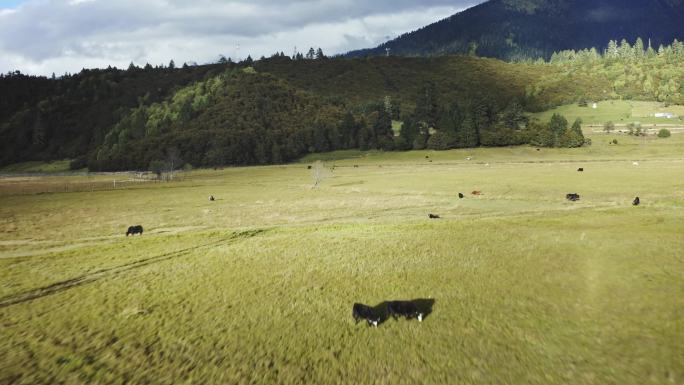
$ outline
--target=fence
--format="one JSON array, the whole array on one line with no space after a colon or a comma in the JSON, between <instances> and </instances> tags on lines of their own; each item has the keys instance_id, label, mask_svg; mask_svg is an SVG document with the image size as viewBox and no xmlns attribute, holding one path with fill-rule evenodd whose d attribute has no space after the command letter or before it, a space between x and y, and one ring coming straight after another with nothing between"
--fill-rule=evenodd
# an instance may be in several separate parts
<instances>
[{"instance_id":1,"label":"fence","mask_svg":"<svg viewBox=\"0 0 684 385\"><path fill-rule=\"evenodd\" d=\"M140 173L116 173L106 174L101 173L97 174L84 174L80 175L68 174L58 176L48 174L40 175L33 174L13 175L6 175L0 176L0 196L36 194L53 193L90 192L130 189L145 187L151 185L166 183L179 182L185 179L183 175L179 173L175 174L172 179L164 175L161 179L157 179L155 175Z\"/></svg>"}]
</instances>

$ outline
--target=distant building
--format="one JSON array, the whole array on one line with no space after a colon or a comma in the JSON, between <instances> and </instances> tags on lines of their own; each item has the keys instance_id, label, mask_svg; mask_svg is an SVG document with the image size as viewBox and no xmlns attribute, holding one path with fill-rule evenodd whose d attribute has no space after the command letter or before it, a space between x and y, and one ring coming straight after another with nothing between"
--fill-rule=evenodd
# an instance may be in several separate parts
<instances>
[{"instance_id":1,"label":"distant building","mask_svg":"<svg viewBox=\"0 0 684 385\"><path fill-rule=\"evenodd\" d=\"M654 117L659 118L665 118L670 119L674 118L674 114L672 113L667 112L663 112L661 113L656 113L655 112Z\"/></svg>"}]
</instances>

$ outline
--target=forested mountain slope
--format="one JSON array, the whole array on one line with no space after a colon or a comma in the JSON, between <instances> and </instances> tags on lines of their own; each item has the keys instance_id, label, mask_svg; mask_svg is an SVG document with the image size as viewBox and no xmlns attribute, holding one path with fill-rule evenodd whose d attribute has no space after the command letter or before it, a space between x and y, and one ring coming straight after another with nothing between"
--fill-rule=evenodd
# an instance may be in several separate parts
<instances>
[{"instance_id":1,"label":"forested mountain slope","mask_svg":"<svg viewBox=\"0 0 684 385\"><path fill-rule=\"evenodd\" d=\"M606 43L610 40L626 39L632 41L639 37L649 40L656 49L660 44L669 44L675 39L684 40L684 2L680 0L491 0L440 21L399 37L375 48L350 52L346 56L355 57L385 55L388 47L393 55L410 56L429 56L451 54L471 54L508 60L518 60L542 58L548 59L553 52L571 49L576 50L595 47L600 51L606 48Z\"/></svg>"}]
</instances>

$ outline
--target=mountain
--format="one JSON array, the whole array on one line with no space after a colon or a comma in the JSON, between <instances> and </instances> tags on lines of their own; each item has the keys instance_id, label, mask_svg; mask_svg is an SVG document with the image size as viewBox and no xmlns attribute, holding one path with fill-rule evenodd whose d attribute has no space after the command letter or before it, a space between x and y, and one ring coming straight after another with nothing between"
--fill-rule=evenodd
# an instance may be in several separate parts
<instances>
[{"instance_id":1,"label":"mountain","mask_svg":"<svg viewBox=\"0 0 684 385\"><path fill-rule=\"evenodd\" d=\"M633 43L639 36L648 44L649 39L656 50L660 44L670 44L675 39L683 40L684 36L684 0L490 0L433 24L401 36L375 48L349 52L347 57L356 57L385 55L388 47L392 55L407 56L429 56L451 54L470 54L507 60L518 60L542 58L548 59L554 51L575 50L594 47L602 51L610 40L618 41L625 39Z\"/></svg>"},{"instance_id":2,"label":"mountain","mask_svg":"<svg viewBox=\"0 0 684 385\"><path fill-rule=\"evenodd\" d=\"M541 72L552 77L556 70L550 66L533 69L521 64L511 64L492 59L461 57L293 60L283 56L256 61L253 66L259 74L272 74L267 78L239 75L224 78L223 73L247 66L227 63L183 68L144 68L84 70L80 73L53 79L13 73L0 75L0 165L32 160L77 159L100 152L101 163L90 157L91 165L99 169L112 169L111 164L144 167L148 156L137 156L137 150L124 157L118 149L123 145L154 147L155 141L175 142L181 137L179 148L190 142L213 140L218 131L244 136L243 146L255 147L255 138L268 138L263 128L274 133L279 143L284 144L289 137L288 129L302 132L300 123L313 124L310 118L319 116L314 111L326 111L330 105L342 106L344 110L368 110L389 95L395 107L409 113L415 103L415 97L426 82L434 82L440 100L462 99L474 93L488 94L502 107L511 100L524 98L525 89ZM550 95L542 93L526 102L526 108L538 110L543 105L576 100L576 91L570 87L560 87ZM187 160L196 165L258 163L263 157L252 154L243 159L225 157ZM312 147L306 138L304 148L288 144L279 158L290 161L310 150L326 149L325 145ZM287 95L294 95L309 108L309 112L288 115L297 110ZM260 111L264 103L271 109L262 114L250 115L248 111ZM161 124L154 122L161 113Z\"/></svg>"},{"instance_id":3,"label":"mountain","mask_svg":"<svg viewBox=\"0 0 684 385\"><path fill-rule=\"evenodd\" d=\"M0 164L19 161L76 158L99 146L107 133L132 108L142 103L151 103L160 101L174 93L177 88L203 79L223 71L225 67L217 65L178 68L142 68L132 67L127 70L112 68L97 70L84 70L78 74L54 78L23 75L19 71L0 75Z\"/></svg>"},{"instance_id":4,"label":"mountain","mask_svg":"<svg viewBox=\"0 0 684 385\"><path fill-rule=\"evenodd\" d=\"M142 169L177 156L193 166L240 165L290 162L308 153L352 148L394 150L497 146L530 143L541 145L576 145L582 143L577 137L550 134L538 125L524 125L524 112L540 111L562 104L610 99L654 100L684 105L684 43L678 42L657 51L625 42L611 45L603 56L595 50L567 50L554 54L549 62L510 63L495 59L457 55L433 57L381 57L296 60L279 55L257 61L178 68L174 67L84 70L79 74L50 79L13 73L0 75L0 166L23 161L73 159L73 169L110 170ZM546 133L542 142L529 135L535 130ZM398 136L393 130L393 120L404 122Z\"/></svg>"}]
</instances>

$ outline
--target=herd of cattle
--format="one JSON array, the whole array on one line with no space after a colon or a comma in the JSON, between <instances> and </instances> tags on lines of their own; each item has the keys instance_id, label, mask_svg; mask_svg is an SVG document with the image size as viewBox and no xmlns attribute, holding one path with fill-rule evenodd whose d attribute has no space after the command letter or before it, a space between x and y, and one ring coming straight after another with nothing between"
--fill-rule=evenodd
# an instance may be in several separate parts
<instances>
[{"instance_id":1,"label":"herd of cattle","mask_svg":"<svg viewBox=\"0 0 684 385\"><path fill-rule=\"evenodd\" d=\"M580 200L580 195L577 193L568 193L565 198L569 201L575 202ZM637 195L632 202L632 205L636 206L640 205L640 199ZM442 218L439 215L430 213L428 216L431 219L438 219ZM482 191L476 190L471 192L471 195L477 196L482 195ZM459 192L458 195L459 199L464 199L465 195ZM576 170L579 172L584 172L584 168L582 166Z\"/></svg>"},{"instance_id":2,"label":"herd of cattle","mask_svg":"<svg viewBox=\"0 0 684 385\"><path fill-rule=\"evenodd\" d=\"M352 315L356 323L362 320L367 321L368 325L377 327L381 323L391 317L396 320L401 317L408 319L416 318L420 323L430 311L434 300L425 300L403 301L396 300L381 303L380 305L373 307L360 303L353 303ZM143 227L140 225L129 226L125 236L138 234L143 235ZM566 199L573 202L579 201L581 196L577 193L567 193ZM638 196L632 201L632 205L637 206L641 203ZM431 213L427 215L431 219L441 219L439 215ZM477 196L482 195L482 191L474 190L470 195ZM458 192L459 199L465 199L465 194ZM209 195L209 201L215 201L214 195ZM584 172L584 168L578 168L577 172ZM427 302L427 307L418 305L421 301L423 305ZM311 165L307 167L311 170ZM359 167L355 164L354 167Z\"/></svg>"}]
</instances>

